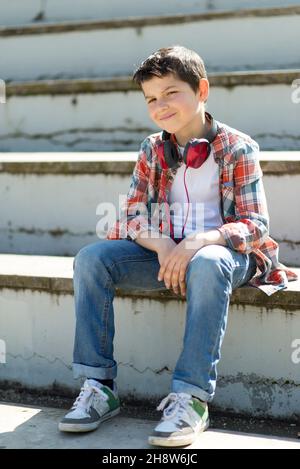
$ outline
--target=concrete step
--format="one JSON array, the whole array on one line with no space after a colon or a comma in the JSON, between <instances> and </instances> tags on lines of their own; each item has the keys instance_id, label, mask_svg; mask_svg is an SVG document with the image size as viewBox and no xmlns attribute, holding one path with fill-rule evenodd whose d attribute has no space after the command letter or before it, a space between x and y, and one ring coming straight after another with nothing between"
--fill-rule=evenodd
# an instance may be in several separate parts
<instances>
[{"instance_id":1,"label":"concrete step","mask_svg":"<svg viewBox=\"0 0 300 469\"><path fill-rule=\"evenodd\" d=\"M148 419L129 418L122 415L103 423L98 430L84 435L66 434L57 432L57 424L66 411L58 408L16 405L4 403L0 403L1 420L0 424L1 442L1 448L12 449L149 449L154 447L148 445L148 437L157 423ZM192 445L188 446L189 449L247 449L300 449L300 444L296 439L245 433L212 428L203 433ZM194 453L192 462L196 462L196 457ZM143 455L139 454L135 457L139 458ZM101 457L97 455L98 463Z\"/></svg>"},{"instance_id":2,"label":"concrete step","mask_svg":"<svg viewBox=\"0 0 300 469\"><path fill-rule=\"evenodd\" d=\"M157 15L184 14L199 13L228 10L236 10L248 8L283 7L287 4L282 0L228 0L225 2L222 0L185 0L184 3L180 0L152 0L151 3L138 0L127 0L126 3L118 0L110 0L110 2L103 0L65 0L62 2L58 0L22 0L21 4L18 0L1 0L1 24L6 26L19 24L34 23L73 21L101 19L109 19L135 17L141 17ZM288 5L299 5L299 0L289 0Z\"/></svg>"},{"instance_id":3,"label":"concrete step","mask_svg":"<svg viewBox=\"0 0 300 469\"><path fill-rule=\"evenodd\" d=\"M245 287L235 290L231 299L229 321L222 351L217 392L214 401L214 409L258 416L265 416L287 419L300 417L300 369L299 358L300 302L300 281L289 283L289 288L269 297L257 289ZM13 386L17 383L23 387L39 390L63 389L65 393L78 392L79 384L73 381L71 367L74 325L74 305L72 285L72 258L37 256L18 256L1 254L0 259L0 321L2 357L0 385ZM181 348L185 318L185 300L167 291L123 291L117 288L114 303L116 329L115 344L115 357L118 363L118 384L121 398L130 396L147 401L160 398L169 392L172 372ZM155 330L155 348L153 348L153 336Z\"/></svg>"},{"instance_id":4,"label":"concrete step","mask_svg":"<svg viewBox=\"0 0 300 469\"><path fill-rule=\"evenodd\" d=\"M0 151L110 151L137 150L142 140L148 135L159 130L149 118L146 104L142 93L132 82L130 77L107 79L50 80L30 82L15 82L7 85L7 103L0 106ZM250 135L258 141L263 150L296 150L300 149L299 116L299 87L296 86L300 76L300 69L293 70L217 73L209 75L211 87L207 108L217 119ZM248 103L256 103L252 107Z\"/></svg>"},{"instance_id":5,"label":"concrete step","mask_svg":"<svg viewBox=\"0 0 300 469\"><path fill-rule=\"evenodd\" d=\"M115 20L101 20L29 25L25 26L5 27L0 28L1 79L7 80L28 80L48 78L103 77L120 76L132 73L133 68L159 47L170 45L170 38L176 38L176 42L199 52L205 61L208 71L249 70L283 68L294 68L299 66L298 44L300 27L300 5L287 7L245 10L191 14L184 14L155 17L134 18ZM194 37L209 38L213 32L214 40L195 42ZM280 35L277 31L284 31L284 35Z\"/></svg>"},{"instance_id":6,"label":"concrete step","mask_svg":"<svg viewBox=\"0 0 300 469\"><path fill-rule=\"evenodd\" d=\"M97 235L104 238L108 227L99 224L108 206L113 216L119 213L119 207L128 191L132 174L137 157L137 152L118 152L96 153L0 153L0 196L2 201L0 223L0 242L2 252L59 255L75 255L82 246L98 240ZM264 174L264 181L271 221L271 234L280 244L280 261L300 266L300 206L294 203L299 197L300 175L300 152L261 152L261 164ZM109 219L109 226L114 221ZM110 204L105 206L99 204Z\"/></svg>"}]
</instances>

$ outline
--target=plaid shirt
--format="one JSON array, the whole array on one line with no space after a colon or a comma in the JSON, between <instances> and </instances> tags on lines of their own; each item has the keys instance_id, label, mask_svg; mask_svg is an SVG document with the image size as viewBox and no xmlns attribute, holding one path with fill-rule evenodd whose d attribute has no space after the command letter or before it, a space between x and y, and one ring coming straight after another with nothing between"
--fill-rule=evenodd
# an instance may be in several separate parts
<instances>
[{"instance_id":1,"label":"plaid shirt","mask_svg":"<svg viewBox=\"0 0 300 469\"><path fill-rule=\"evenodd\" d=\"M232 249L245 254L253 253L256 259L257 269L255 276L247 283L259 288L268 295L287 287L288 281L297 280L297 274L279 262L278 258L279 246L269 235L269 218L266 200L262 180L262 172L259 161L259 145L247 135L216 121L217 127L217 134L212 144L214 158L219 167L219 182L220 208L223 221L223 225L218 228L224 237L228 246ZM169 220L170 212L167 198L178 168L184 163L179 161L175 168L163 170L159 162L156 149L161 142L162 131L149 136L143 141L133 173L131 183L126 200L121 209L121 215L106 235L107 239L128 239L134 241L139 233L147 230L158 231L169 236Z\"/></svg>"}]
</instances>

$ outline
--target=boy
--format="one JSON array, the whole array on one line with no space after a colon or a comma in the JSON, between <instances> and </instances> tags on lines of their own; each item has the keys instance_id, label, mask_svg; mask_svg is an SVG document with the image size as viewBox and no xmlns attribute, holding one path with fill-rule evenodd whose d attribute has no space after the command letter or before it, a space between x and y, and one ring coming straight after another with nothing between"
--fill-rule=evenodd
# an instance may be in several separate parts
<instances>
[{"instance_id":1,"label":"boy","mask_svg":"<svg viewBox=\"0 0 300 469\"><path fill-rule=\"evenodd\" d=\"M142 144L121 218L113 226L105 239L81 249L75 258L74 271L74 289L77 321L74 349L74 375L86 378L84 385L72 408L59 424L61 431L89 431L97 428L102 421L117 414L120 409L116 386L117 365L113 357L114 320L113 301L115 287L149 290L170 289L187 297L186 324L182 351L178 359L172 378L172 391L157 408L164 411L162 418L149 437L149 444L163 446L189 445L209 424L207 403L212 401L215 393L218 361L226 326L231 290L248 283L263 289L269 294L286 286L287 280L296 279L296 275L278 262L278 245L268 236L269 221L260 168L258 144L248 136L214 120L204 109L210 88L203 61L196 53L181 46L160 49L145 60L135 72L133 80L141 86L152 121L164 131L148 136ZM201 207L201 223L195 230L193 215L196 204ZM182 208L188 199L192 214L182 217ZM170 204L175 207L171 217Z\"/></svg>"}]
</instances>

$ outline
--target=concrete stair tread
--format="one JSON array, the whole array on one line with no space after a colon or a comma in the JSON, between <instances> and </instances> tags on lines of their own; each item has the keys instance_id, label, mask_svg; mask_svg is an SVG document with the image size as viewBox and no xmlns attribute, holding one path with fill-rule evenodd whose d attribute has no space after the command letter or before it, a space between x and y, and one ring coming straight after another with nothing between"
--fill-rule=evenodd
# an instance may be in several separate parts
<instances>
[{"instance_id":1,"label":"concrete stair tread","mask_svg":"<svg viewBox=\"0 0 300 469\"><path fill-rule=\"evenodd\" d=\"M1 382L7 382L12 389L27 388L43 394L46 390L64 396L75 393L79 384L73 380L71 369L74 334L74 306L72 272L72 257L0 254L0 327L1 331L0 342ZM262 417L268 416L284 419L292 419L299 414L298 389L299 377L298 368L299 346L296 332L299 328L300 314L300 283L292 282L287 290L281 291L269 297L255 288L243 287L234 291L231 298L229 322L223 348L223 359L220 365L218 394L213 402L216 409ZM114 301L116 328L115 355L118 365L118 384L121 398L132 396L152 403L168 392L172 370L175 365L175 358L180 352L186 307L184 299L168 290L148 291L117 290ZM20 431L21 439L24 421L15 424L16 434L9 433L7 442ZM47 424L58 434L57 427L46 417ZM36 427L30 427L34 433L41 426L38 420ZM58 421L60 415L56 413L53 420ZM153 344L153 334L155 330L155 348ZM36 425L33 418L28 425ZM31 442L36 441L31 432ZM2 446L4 432L0 438ZM35 405L36 401L29 401Z\"/></svg>"},{"instance_id":2,"label":"concrete stair tread","mask_svg":"<svg viewBox=\"0 0 300 469\"><path fill-rule=\"evenodd\" d=\"M41 256L17 254L0 254L0 288L11 288L15 289L24 288L47 291L53 293L59 293L63 292L73 294L73 288L72 280L73 276L73 257L55 256ZM234 291L231 299L231 303L236 304L258 304L264 306L276 306L291 309L299 308L300 304L300 280L293 282L289 282L288 288L268 297L256 288L248 287L243 287ZM181 297L168 290L168 291L124 291L120 289L116 289L116 294L122 296L135 296L140 297L175 299ZM300 279L300 268L292 268L297 273Z\"/></svg>"},{"instance_id":3,"label":"concrete stair tread","mask_svg":"<svg viewBox=\"0 0 300 469\"><path fill-rule=\"evenodd\" d=\"M227 11L215 11L203 13L185 14L181 13L174 15L161 15L132 18L120 18L108 20L90 20L55 22L49 23L31 24L15 26L4 26L0 27L0 37L40 34L58 33L72 31L80 31L106 29L116 29L132 27L133 28L148 26L189 23L197 21L205 21L217 19L225 19L253 17L270 17L286 15L296 15L300 14L300 6L294 5L282 7L242 9Z\"/></svg>"},{"instance_id":4,"label":"concrete stair tread","mask_svg":"<svg viewBox=\"0 0 300 469\"><path fill-rule=\"evenodd\" d=\"M19 163L36 162L66 162L70 161L75 162L87 161L91 162L96 161L135 161L137 157L137 152L131 151L103 151L99 152L28 152L24 153L20 152L0 152L0 163L19 162ZM260 153L260 159L264 161L300 161L300 151L277 150L271 151L262 151Z\"/></svg>"},{"instance_id":5,"label":"concrete stair tread","mask_svg":"<svg viewBox=\"0 0 300 469\"><path fill-rule=\"evenodd\" d=\"M0 173L9 173L13 174L20 173L43 174L92 174L103 173L132 174L136 160L139 152L127 151L114 151L108 152L102 151L100 152L29 152L25 153L17 152L4 152L0 153ZM275 174L279 175L288 174L300 174L300 151L260 151L260 162L264 174Z\"/></svg>"},{"instance_id":6,"label":"concrete stair tread","mask_svg":"<svg viewBox=\"0 0 300 469\"><path fill-rule=\"evenodd\" d=\"M208 2L201 0L185 0L184 4L179 0L166 0L162 2L159 0L152 0L151 5L137 0L127 0L126 5L118 0L111 0L110 2L90 0L64 0L63 3L56 0L52 0L42 3L38 0L23 0L16 11L14 3L9 0L2 0L1 25L12 26L30 24L43 24L51 22L59 22L85 20L98 18L100 20L123 19L127 19L131 17L139 17L177 14L182 13L187 14L218 11L233 11L243 9L284 7L285 3L281 0L230 0L226 2L219 0L215 0ZM289 6L298 4L297 0L288 0Z\"/></svg>"},{"instance_id":7,"label":"concrete stair tread","mask_svg":"<svg viewBox=\"0 0 300 469\"><path fill-rule=\"evenodd\" d=\"M135 90L141 90L132 80L132 76L113 76L108 78L80 77L76 78L36 79L38 80L7 81L6 86L6 96L23 96L49 94L93 93L98 92L124 91ZM211 72L208 77L211 86L232 86L286 84L291 82L299 78L300 68L292 68L290 69L258 70L246 70L215 72Z\"/></svg>"},{"instance_id":8,"label":"concrete stair tread","mask_svg":"<svg viewBox=\"0 0 300 469\"><path fill-rule=\"evenodd\" d=\"M17 404L0 403L1 419L0 425L1 441L1 448L50 448L61 449L65 448L90 449L144 448L149 449L154 447L148 445L147 439L157 422L136 418L130 418L120 415L115 418L103 423L98 430L85 434L62 434L57 431L58 421L62 418L66 411L61 409L35 406L24 406ZM229 448L239 448L300 449L300 442L295 439L221 430L217 429L209 429L199 437L188 449Z\"/></svg>"},{"instance_id":9,"label":"concrete stair tread","mask_svg":"<svg viewBox=\"0 0 300 469\"><path fill-rule=\"evenodd\" d=\"M120 76L131 73L134 66L142 61L170 37L176 36L178 41L190 48L196 47L192 38L202 34L206 37L214 29L216 42L222 44L223 48L215 48L211 42L207 41L196 49L205 58L207 70L218 72L225 70L256 70L260 68L271 69L287 69L300 66L295 47L288 46L297 43L300 15L300 5L293 5L276 8L235 9L231 11L217 11L193 14L177 14L108 20L89 20L31 24L23 26L0 27L0 35L5 68L2 72L2 80L22 79L26 80L50 78L79 77L83 75L98 77ZM279 27L285 31L285 41L281 41L277 32ZM76 49L76 61L69 60ZM235 38L243 36L243 44ZM101 47L102 44L109 44L109 48ZM124 51L120 48L120 44L124 44ZM228 35L228 30L235 32ZM25 67L29 62L31 67ZM99 49L101 57L99 62Z\"/></svg>"},{"instance_id":10,"label":"concrete stair tread","mask_svg":"<svg viewBox=\"0 0 300 469\"><path fill-rule=\"evenodd\" d=\"M1 136L0 149L5 152L49 151L53 152L110 151L136 150L146 136L158 130L148 115L144 99L139 89L132 81L129 71L121 73L105 67L110 71L108 79L100 79L101 73L97 73L98 78L92 78L94 71L86 65L83 65L78 78L61 79L65 75L58 72L50 79L27 81L23 75L24 80L7 82L6 87L6 105L0 107L0 132ZM298 150L300 146L297 106L295 104L298 98L297 81L300 75L300 67L280 70L273 67L269 72L264 64L253 72L235 72L209 73L211 89L208 110L221 121L252 136L264 150ZM258 107L245 114L242 103L249 101L258 103ZM41 108L48 110L42 115L38 114ZM27 107L33 110L28 119ZM87 78L83 78L83 73L88 74ZM283 118L278 119L279 113ZM235 67L240 70L244 67ZM48 73L44 75L50 77Z\"/></svg>"}]
</instances>

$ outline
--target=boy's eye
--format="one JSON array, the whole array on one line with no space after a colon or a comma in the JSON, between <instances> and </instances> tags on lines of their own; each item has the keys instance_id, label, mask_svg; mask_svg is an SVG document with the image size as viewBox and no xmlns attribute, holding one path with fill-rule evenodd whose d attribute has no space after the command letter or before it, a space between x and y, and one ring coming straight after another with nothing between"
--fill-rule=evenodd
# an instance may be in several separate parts
<instances>
[{"instance_id":1,"label":"boy's eye","mask_svg":"<svg viewBox=\"0 0 300 469\"><path fill-rule=\"evenodd\" d=\"M167 95L175 93L177 93L177 91L171 91L167 93ZM149 104L155 100L155 98L150 100L149 99L148 104Z\"/></svg>"}]
</instances>

